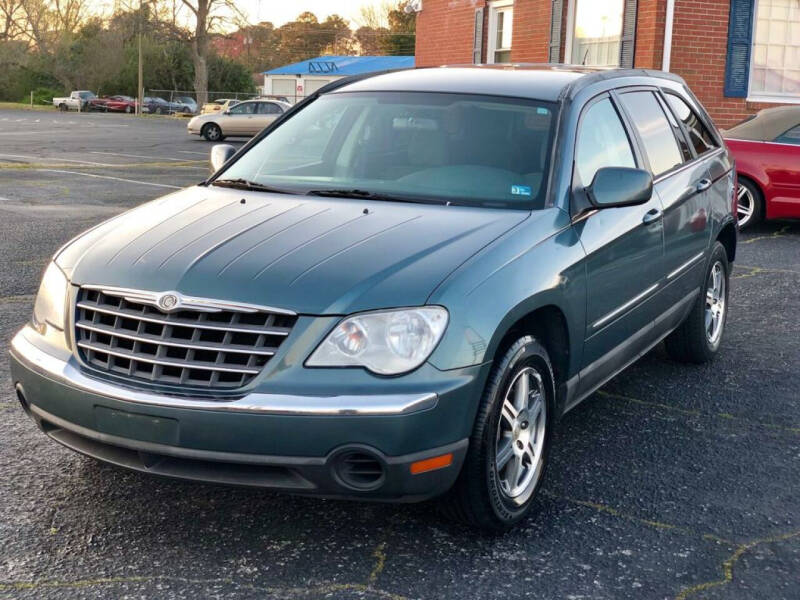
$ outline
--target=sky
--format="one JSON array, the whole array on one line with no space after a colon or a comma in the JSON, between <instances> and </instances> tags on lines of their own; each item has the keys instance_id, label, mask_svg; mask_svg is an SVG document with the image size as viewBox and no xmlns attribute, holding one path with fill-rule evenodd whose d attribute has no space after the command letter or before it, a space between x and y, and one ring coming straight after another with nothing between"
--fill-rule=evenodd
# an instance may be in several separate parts
<instances>
[{"instance_id":1,"label":"sky","mask_svg":"<svg viewBox=\"0 0 800 600\"><path fill-rule=\"evenodd\" d=\"M361 7L365 5L377 5L381 4L380 0L237 0L237 6L250 17L250 22L271 21L278 27L288 21L292 21L301 13L307 11L313 12L321 21L328 16L335 13L353 22L359 15Z\"/></svg>"}]
</instances>

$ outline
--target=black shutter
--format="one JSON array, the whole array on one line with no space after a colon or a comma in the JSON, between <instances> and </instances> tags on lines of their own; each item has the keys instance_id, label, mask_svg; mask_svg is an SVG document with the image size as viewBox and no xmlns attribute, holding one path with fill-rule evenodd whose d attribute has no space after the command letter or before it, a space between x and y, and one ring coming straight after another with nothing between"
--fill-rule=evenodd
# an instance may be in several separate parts
<instances>
[{"instance_id":1,"label":"black shutter","mask_svg":"<svg viewBox=\"0 0 800 600\"><path fill-rule=\"evenodd\" d=\"M637 19L637 0L625 0L622 33L620 41L620 68L632 69L634 65L635 47L635 38Z\"/></svg>"},{"instance_id":2,"label":"black shutter","mask_svg":"<svg viewBox=\"0 0 800 600\"><path fill-rule=\"evenodd\" d=\"M473 53L473 64L482 64L483 36L484 10L482 7L475 10L474 30Z\"/></svg>"},{"instance_id":3,"label":"black shutter","mask_svg":"<svg viewBox=\"0 0 800 600\"><path fill-rule=\"evenodd\" d=\"M746 97L748 92L751 47L753 30L753 20L754 4L753 0L731 0L730 7L729 27L724 89L724 97Z\"/></svg>"},{"instance_id":4,"label":"black shutter","mask_svg":"<svg viewBox=\"0 0 800 600\"><path fill-rule=\"evenodd\" d=\"M552 0L551 15L550 41L549 46L549 57L548 59L550 63L561 63L561 56L560 58L563 10L564 3L563 0Z\"/></svg>"}]
</instances>

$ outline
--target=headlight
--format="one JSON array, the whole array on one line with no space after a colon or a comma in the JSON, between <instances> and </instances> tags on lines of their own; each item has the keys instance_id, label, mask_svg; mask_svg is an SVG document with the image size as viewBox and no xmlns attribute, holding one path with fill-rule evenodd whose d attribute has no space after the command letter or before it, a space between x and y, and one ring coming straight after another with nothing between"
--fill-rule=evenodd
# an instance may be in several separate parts
<instances>
[{"instance_id":1,"label":"headlight","mask_svg":"<svg viewBox=\"0 0 800 600\"><path fill-rule=\"evenodd\" d=\"M396 375L410 371L421 365L430 355L443 335L448 322L448 311L442 307L433 306L408 309L368 312L354 315L343 320L327 337L306 362L308 367L339 367L360 366L380 375Z\"/></svg>"},{"instance_id":2,"label":"headlight","mask_svg":"<svg viewBox=\"0 0 800 600\"><path fill-rule=\"evenodd\" d=\"M40 333L44 333L47 324L63 331L65 327L65 311L67 296L68 282L66 277L59 267L52 261L46 269L37 294L34 306L32 324Z\"/></svg>"}]
</instances>

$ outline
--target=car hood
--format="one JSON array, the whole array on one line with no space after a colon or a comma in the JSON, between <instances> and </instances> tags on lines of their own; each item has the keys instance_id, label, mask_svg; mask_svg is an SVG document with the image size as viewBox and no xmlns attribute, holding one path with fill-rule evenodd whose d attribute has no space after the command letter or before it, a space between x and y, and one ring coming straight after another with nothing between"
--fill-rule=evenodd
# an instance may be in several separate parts
<instances>
[{"instance_id":1,"label":"car hood","mask_svg":"<svg viewBox=\"0 0 800 600\"><path fill-rule=\"evenodd\" d=\"M363 310L424 304L432 291L446 276L483 247L531 215L528 211L309 197L246 192L210 187L194 187L146 204L97 226L77 238L58 253L56 259L75 285L95 284L156 291L177 291L188 295L265 305L306 314L345 314Z\"/></svg>"}]
</instances>

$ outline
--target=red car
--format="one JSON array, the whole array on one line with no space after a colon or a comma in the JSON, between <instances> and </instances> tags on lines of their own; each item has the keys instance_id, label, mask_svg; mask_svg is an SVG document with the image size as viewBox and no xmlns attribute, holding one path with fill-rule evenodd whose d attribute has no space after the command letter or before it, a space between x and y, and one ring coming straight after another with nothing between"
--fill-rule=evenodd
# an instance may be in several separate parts
<instances>
[{"instance_id":1,"label":"red car","mask_svg":"<svg viewBox=\"0 0 800 600\"><path fill-rule=\"evenodd\" d=\"M90 110L99 110L104 111L132 113L136 111L136 100L128 96L121 95L109 96L111 97L96 98L90 101Z\"/></svg>"},{"instance_id":2,"label":"red car","mask_svg":"<svg viewBox=\"0 0 800 600\"><path fill-rule=\"evenodd\" d=\"M764 219L800 218L800 105L766 109L723 133L726 143L735 158L739 184L738 197L738 216L741 229Z\"/></svg>"}]
</instances>

